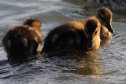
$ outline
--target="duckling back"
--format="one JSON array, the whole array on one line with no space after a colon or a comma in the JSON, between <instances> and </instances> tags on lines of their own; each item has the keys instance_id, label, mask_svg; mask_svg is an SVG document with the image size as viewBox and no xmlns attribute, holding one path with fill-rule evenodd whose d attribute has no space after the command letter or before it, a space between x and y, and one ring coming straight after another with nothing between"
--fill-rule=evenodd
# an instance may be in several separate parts
<instances>
[{"instance_id":1,"label":"duckling back","mask_svg":"<svg viewBox=\"0 0 126 84\"><path fill-rule=\"evenodd\" d=\"M84 26L83 25L81 22L76 22L77 23L81 24L80 29L76 29L78 28L74 25L72 24L75 23L75 21L72 23L73 22L66 24L62 25L55 28L49 32L45 39L44 46L43 50L41 51L47 53L50 55L55 55L59 54L60 55L64 55L68 52L72 50L71 49L75 50L78 49L80 50L83 44L83 40L80 40L86 37L83 36L83 32L82 30Z\"/></svg>"}]
</instances>

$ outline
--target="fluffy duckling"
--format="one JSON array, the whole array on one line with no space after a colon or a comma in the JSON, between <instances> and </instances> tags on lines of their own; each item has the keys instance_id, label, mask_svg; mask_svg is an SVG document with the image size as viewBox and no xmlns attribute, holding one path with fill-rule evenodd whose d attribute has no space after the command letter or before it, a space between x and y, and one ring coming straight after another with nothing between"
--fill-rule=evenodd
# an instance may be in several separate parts
<instances>
[{"instance_id":1,"label":"fluffy duckling","mask_svg":"<svg viewBox=\"0 0 126 84\"><path fill-rule=\"evenodd\" d=\"M99 20L101 24L101 31L100 36L101 40L109 40L112 36L113 32L112 25L112 13L110 9L105 7L100 8L97 12L97 17Z\"/></svg>"},{"instance_id":2,"label":"fluffy duckling","mask_svg":"<svg viewBox=\"0 0 126 84\"><path fill-rule=\"evenodd\" d=\"M37 19L30 18L28 19L25 21L24 20L24 25L16 26L8 31L4 37L3 38L2 43L5 49L5 50L7 53L8 62L11 64L15 65L16 64L20 64L26 61L36 58L38 46L41 42L41 38L40 33L39 33L41 24L39 20Z\"/></svg>"},{"instance_id":3,"label":"fluffy duckling","mask_svg":"<svg viewBox=\"0 0 126 84\"><path fill-rule=\"evenodd\" d=\"M44 46L44 47L41 53L43 53L43 52L50 56L57 55L66 55L68 53L73 53L73 51L86 51L98 49L100 45L100 27L101 27L100 23L96 17L91 17L86 20L80 20L72 21L68 23L62 25L55 28L49 32L45 39Z\"/></svg>"}]
</instances>

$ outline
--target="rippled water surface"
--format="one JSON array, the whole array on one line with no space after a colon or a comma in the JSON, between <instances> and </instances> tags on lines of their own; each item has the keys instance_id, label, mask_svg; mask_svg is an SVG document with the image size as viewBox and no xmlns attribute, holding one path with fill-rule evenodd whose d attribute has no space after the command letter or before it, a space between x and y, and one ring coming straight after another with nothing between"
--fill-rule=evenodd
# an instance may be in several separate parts
<instances>
[{"instance_id":1,"label":"rippled water surface","mask_svg":"<svg viewBox=\"0 0 126 84\"><path fill-rule=\"evenodd\" d=\"M119 16L118 15L118 19L114 14L113 29L115 30L115 34L111 40L111 44L107 46L103 46L97 51L86 53L89 54L84 56L88 58L89 56L97 58L99 57L100 58L95 61L90 59L90 58L87 60L83 59L80 61L73 59L67 59L69 58L64 59L55 57L53 58L48 59L46 58L42 58L37 60L33 60L29 62L22 64L23 65L13 67L7 63L6 58L6 54L1 44L0 47L0 84L126 84L126 31L126 20L125 15L123 18ZM35 16L39 17L42 21L42 28L41 30L44 36L54 27L65 22L70 20L74 18L85 18L89 15L87 14L92 14L92 11L88 11L83 9L84 8L82 3L84 3L83 0L19 0L0 0L0 39L1 39L8 29L10 27L14 25L19 24L26 18L30 16Z\"/></svg>"}]
</instances>

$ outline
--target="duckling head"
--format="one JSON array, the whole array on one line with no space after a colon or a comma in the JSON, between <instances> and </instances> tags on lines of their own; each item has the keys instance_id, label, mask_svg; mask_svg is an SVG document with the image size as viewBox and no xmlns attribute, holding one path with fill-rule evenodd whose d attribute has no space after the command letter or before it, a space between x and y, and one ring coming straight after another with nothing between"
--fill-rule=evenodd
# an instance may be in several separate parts
<instances>
[{"instance_id":1,"label":"duckling head","mask_svg":"<svg viewBox=\"0 0 126 84\"><path fill-rule=\"evenodd\" d=\"M93 17L89 17L86 22L85 25L84 29L85 27L84 32L84 33L86 37L86 43L88 48L93 48L97 49L99 47L100 43L100 25L101 27L100 23L97 18Z\"/></svg>"},{"instance_id":2,"label":"duckling head","mask_svg":"<svg viewBox=\"0 0 126 84\"><path fill-rule=\"evenodd\" d=\"M112 33L114 33L114 32L111 25L112 25L112 13L110 9L105 7L100 8L97 12L97 16L98 18L105 27L106 25L106 27L108 30L109 31Z\"/></svg>"},{"instance_id":3,"label":"duckling head","mask_svg":"<svg viewBox=\"0 0 126 84\"><path fill-rule=\"evenodd\" d=\"M41 26L41 22L38 18L34 17L30 17L24 21L23 24L24 25L29 26L27 27L31 27L38 31L40 31Z\"/></svg>"}]
</instances>

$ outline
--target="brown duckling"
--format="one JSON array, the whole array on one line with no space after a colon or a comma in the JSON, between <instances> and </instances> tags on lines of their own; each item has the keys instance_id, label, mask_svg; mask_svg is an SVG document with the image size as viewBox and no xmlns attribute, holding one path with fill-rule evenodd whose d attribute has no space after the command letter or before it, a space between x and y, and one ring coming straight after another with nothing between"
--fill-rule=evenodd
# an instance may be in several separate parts
<instances>
[{"instance_id":1,"label":"brown duckling","mask_svg":"<svg viewBox=\"0 0 126 84\"><path fill-rule=\"evenodd\" d=\"M31 19L28 19L25 21L24 22L25 25L22 25L16 26L8 31L4 37L3 38L2 43L5 49L5 50L7 53L8 62L11 64L15 65L16 64L20 64L32 59L37 58L36 54L37 56L37 52L38 46L41 42L41 38L42 39L39 32L36 31L40 31L40 26L41 26L39 20L35 19L33 21L32 17ZM39 25L37 25L38 23ZM31 25L33 26L30 26Z\"/></svg>"},{"instance_id":2,"label":"brown duckling","mask_svg":"<svg viewBox=\"0 0 126 84\"><path fill-rule=\"evenodd\" d=\"M109 40L112 36L113 32L114 34L112 27L112 12L109 8L104 7L100 8L97 12L97 15L96 15L99 20L101 24L101 29L100 36L101 40Z\"/></svg>"},{"instance_id":3,"label":"brown duckling","mask_svg":"<svg viewBox=\"0 0 126 84\"><path fill-rule=\"evenodd\" d=\"M59 26L50 31L46 37L45 38L44 47L41 53L45 53L50 56L57 55L66 55L68 53L75 53L72 51L86 51L98 49L100 45L100 28L101 26L99 20L95 17L89 17L88 19L84 20L78 20L72 21L70 22Z\"/></svg>"}]
</instances>

